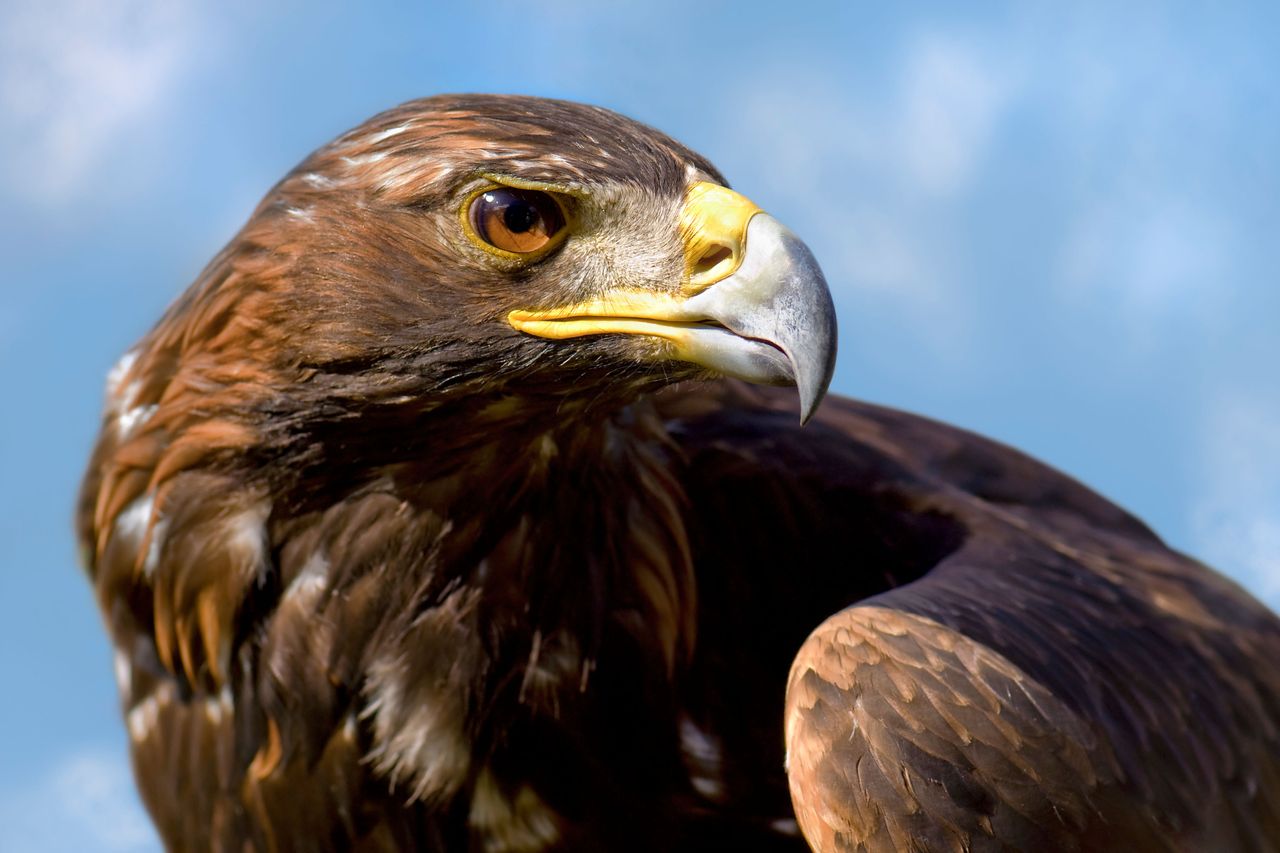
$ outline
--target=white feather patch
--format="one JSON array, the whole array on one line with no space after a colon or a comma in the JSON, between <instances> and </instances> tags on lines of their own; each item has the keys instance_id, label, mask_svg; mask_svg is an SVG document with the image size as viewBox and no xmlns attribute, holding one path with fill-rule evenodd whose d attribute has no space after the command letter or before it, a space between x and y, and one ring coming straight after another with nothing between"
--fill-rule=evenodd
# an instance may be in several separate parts
<instances>
[{"instance_id":1,"label":"white feather patch","mask_svg":"<svg viewBox=\"0 0 1280 853\"><path fill-rule=\"evenodd\" d=\"M378 151L365 154L353 156L345 156L340 159L349 167L357 168L378 163L385 159L389 156L387 151Z\"/></svg>"},{"instance_id":2,"label":"white feather patch","mask_svg":"<svg viewBox=\"0 0 1280 853\"><path fill-rule=\"evenodd\" d=\"M404 124L392 127L371 135L365 140L367 144L377 144L395 136L402 134L412 129L414 125L411 123Z\"/></svg>"},{"instance_id":3,"label":"white feather patch","mask_svg":"<svg viewBox=\"0 0 1280 853\"><path fill-rule=\"evenodd\" d=\"M316 552L309 557L302 569L285 590L284 595L285 599L297 597L309 598L323 591L327 585L330 563L323 553Z\"/></svg>"},{"instance_id":4,"label":"white feather patch","mask_svg":"<svg viewBox=\"0 0 1280 853\"><path fill-rule=\"evenodd\" d=\"M344 719L341 731L343 738L354 745L357 741L358 732L356 719L354 713L348 713Z\"/></svg>"},{"instance_id":5,"label":"white feather patch","mask_svg":"<svg viewBox=\"0 0 1280 853\"><path fill-rule=\"evenodd\" d=\"M272 505L270 501L261 500L229 518L225 523L225 539L226 547L239 553L244 570L256 575L265 567L268 542L266 522L271 513Z\"/></svg>"},{"instance_id":6,"label":"white feather patch","mask_svg":"<svg viewBox=\"0 0 1280 853\"><path fill-rule=\"evenodd\" d=\"M207 697L204 701L204 710L206 718L215 726L220 724L224 718L230 715L233 709L233 699L229 685L224 685L217 696Z\"/></svg>"},{"instance_id":7,"label":"white feather patch","mask_svg":"<svg viewBox=\"0 0 1280 853\"><path fill-rule=\"evenodd\" d=\"M132 543L135 547L141 540L151 522L154 503L153 495L148 492L136 498L123 509L117 516L114 523L116 535Z\"/></svg>"},{"instance_id":8,"label":"white feather patch","mask_svg":"<svg viewBox=\"0 0 1280 853\"><path fill-rule=\"evenodd\" d=\"M326 190L335 186L339 183L332 178L318 173L305 173L301 178L302 181L313 189L322 190Z\"/></svg>"},{"instance_id":9,"label":"white feather patch","mask_svg":"<svg viewBox=\"0 0 1280 853\"><path fill-rule=\"evenodd\" d=\"M174 696L174 685L170 682L163 682L153 692L130 709L126 717L127 727L131 738L136 744L144 741L155 728L161 708L171 702Z\"/></svg>"},{"instance_id":10,"label":"white feather patch","mask_svg":"<svg viewBox=\"0 0 1280 853\"><path fill-rule=\"evenodd\" d=\"M143 573L145 577L151 578L157 569L162 548L168 530L168 520L161 518L153 523L147 550L143 563Z\"/></svg>"},{"instance_id":11,"label":"white feather patch","mask_svg":"<svg viewBox=\"0 0 1280 853\"><path fill-rule=\"evenodd\" d=\"M722 799L725 794L722 773L722 751L717 738L701 729L693 720L686 716L682 716L679 725L680 742L686 765L690 772L690 780L695 790L709 799L716 800Z\"/></svg>"},{"instance_id":12,"label":"white feather patch","mask_svg":"<svg viewBox=\"0 0 1280 853\"><path fill-rule=\"evenodd\" d=\"M407 708L401 682L404 676L397 663L376 662L371 669L370 682L376 685L363 715L372 717L375 745L368 756L382 772L387 773L394 785L404 776L410 776L413 799L425 799L454 793L466 777L471 761L470 742L461 728L462 710L456 697L440 695L424 700L419 690L412 706Z\"/></svg>"},{"instance_id":13,"label":"white feather patch","mask_svg":"<svg viewBox=\"0 0 1280 853\"><path fill-rule=\"evenodd\" d=\"M797 821L793 818L779 818L771 821L769 825L771 829L780 834L798 837L800 834Z\"/></svg>"},{"instance_id":14,"label":"white feather patch","mask_svg":"<svg viewBox=\"0 0 1280 853\"><path fill-rule=\"evenodd\" d=\"M484 834L482 844L484 850L507 853L530 853L547 849L560 839L560 829L557 815L529 785L521 785L512 798L505 796L487 766L477 778L467 823Z\"/></svg>"},{"instance_id":15,"label":"white feather patch","mask_svg":"<svg viewBox=\"0 0 1280 853\"><path fill-rule=\"evenodd\" d=\"M137 360L138 354L136 350L130 350L122 355L108 373L106 389L108 397L113 398L118 397L122 387L124 379L132 369Z\"/></svg>"},{"instance_id":16,"label":"white feather patch","mask_svg":"<svg viewBox=\"0 0 1280 853\"><path fill-rule=\"evenodd\" d=\"M114 650L113 665L118 690L121 694L127 696L131 684L132 666L128 655L120 647Z\"/></svg>"},{"instance_id":17,"label":"white feather patch","mask_svg":"<svg viewBox=\"0 0 1280 853\"><path fill-rule=\"evenodd\" d=\"M119 413L115 419L117 434L121 441L126 439L139 427L146 423L159 407L154 404L132 407Z\"/></svg>"}]
</instances>

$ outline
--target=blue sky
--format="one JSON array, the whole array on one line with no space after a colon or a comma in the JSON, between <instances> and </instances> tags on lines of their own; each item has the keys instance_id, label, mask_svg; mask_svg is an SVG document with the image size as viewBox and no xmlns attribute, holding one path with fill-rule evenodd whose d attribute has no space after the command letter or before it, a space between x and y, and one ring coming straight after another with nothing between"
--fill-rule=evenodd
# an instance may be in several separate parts
<instances>
[{"instance_id":1,"label":"blue sky","mask_svg":"<svg viewBox=\"0 0 1280 853\"><path fill-rule=\"evenodd\" d=\"M1017 446L1071 473L1148 520L1172 544L1220 567L1275 607L1280 606L1280 382L1280 17L1274 4L985 4L959 4L656 2L606 4L573 0L463 4L175 3L156 0L10 0L0 8L0 360L5 402L0 431L0 673L10 687L0 705L0 850L148 850L156 844L130 788L107 643L76 562L69 521L75 487L96 430L105 372L240 225L264 190L310 150L376 111L411 97L443 91L509 91L571 98L606 105L662 128L711 157L737 187L806 238L826 270L841 318L841 350L834 390L961 424Z\"/></svg>"}]
</instances>

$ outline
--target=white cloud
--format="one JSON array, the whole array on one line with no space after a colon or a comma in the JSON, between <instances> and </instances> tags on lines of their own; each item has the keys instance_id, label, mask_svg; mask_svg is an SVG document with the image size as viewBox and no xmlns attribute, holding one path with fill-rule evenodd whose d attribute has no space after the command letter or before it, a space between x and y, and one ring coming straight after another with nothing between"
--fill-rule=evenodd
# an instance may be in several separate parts
<instances>
[{"instance_id":1,"label":"white cloud","mask_svg":"<svg viewBox=\"0 0 1280 853\"><path fill-rule=\"evenodd\" d=\"M9 127L2 145L10 167L9 182L29 196L51 203L63 200L89 170L104 167L108 152L163 99L185 68L194 50L195 22L183 4L143 0L52 0L20 0L5 5L0 13L0 101Z\"/></svg>"},{"instance_id":2,"label":"white cloud","mask_svg":"<svg viewBox=\"0 0 1280 853\"><path fill-rule=\"evenodd\" d=\"M747 139L767 157L770 168L761 171L777 187L806 194L829 184L837 170L847 170L856 178L868 173L911 195L948 196L965 189L981 166L994 132L1019 86L1019 74L1010 66L998 66L979 45L950 34L931 32L911 40L894 64L889 90L864 94L840 90L801 57L787 63L785 70L770 69L743 87L747 103L735 100L730 104L737 121L726 122L726 131L736 140ZM937 198L921 199L936 204Z\"/></svg>"},{"instance_id":3,"label":"white cloud","mask_svg":"<svg viewBox=\"0 0 1280 853\"><path fill-rule=\"evenodd\" d=\"M57 763L44 775L19 788L0 791L0 849L33 853L54 853L91 850L112 853L137 853L160 850L160 845L150 822L137 799L131 772L123 752L93 747L67 757Z\"/></svg>"},{"instance_id":4,"label":"white cloud","mask_svg":"<svg viewBox=\"0 0 1280 853\"><path fill-rule=\"evenodd\" d=\"M978 319L956 286L954 253L961 252L947 226L947 215L979 175L993 137L1021 83L1013 65L995 62L994 53L962 35L933 30L908 39L890 62L885 86L844 86L823 72L823 57L792 57L785 65L765 69L741 87L746 97L728 103L717 158L730 171L749 175L765 189L767 206L785 205L790 225L803 235L821 259L839 304L842 292L874 296L900 306L904 328L920 345L955 356L964 352Z\"/></svg>"},{"instance_id":5,"label":"white cloud","mask_svg":"<svg viewBox=\"0 0 1280 853\"><path fill-rule=\"evenodd\" d=\"M906 59L898 129L902 145L897 148L906 175L918 190L949 196L967 185L976 173L996 125L1015 88L1015 81L1007 69L997 69L988 56L971 44L955 37L931 34L915 42Z\"/></svg>"},{"instance_id":6,"label":"white cloud","mask_svg":"<svg viewBox=\"0 0 1280 853\"><path fill-rule=\"evenodd\" d=\"M1212 564L1230 574L1274 608L1280 609L1280 399L1267 399L1256 394L1225 393L1206 407L1202 436L1199 502L1190 511L1195 550Z\"/></svg>"},{"instance_id":7,"label":"white cloud","mask_svg":"<svg viewBox=\"0 0 1280 853\"><path fill-rule=\"evenodd\" d=\"M1063 244L1060 266L1061 277L1067 296L1100 299L1118 307L1137 328L1148 328L1166 312L1203 309L1207 301L1227 294L1233 280L1229 242L1230 230L1213 211L1187 203L1166 192L1148 191L1136 187L1120 190L1081 212Z\"/></svg>"}]
</instances>

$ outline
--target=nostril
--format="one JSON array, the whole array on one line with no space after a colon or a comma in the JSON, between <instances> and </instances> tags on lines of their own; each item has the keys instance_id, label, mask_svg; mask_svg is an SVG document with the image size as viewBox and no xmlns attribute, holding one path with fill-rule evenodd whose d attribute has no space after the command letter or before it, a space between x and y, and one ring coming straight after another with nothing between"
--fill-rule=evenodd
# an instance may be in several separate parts
<instances>
[{"instance_id":1,"label":"nostril","mask_svg":"<svg viewBox=\"0 0 1280 853\"><path fill-rule=\"evenodd\" d=\"M714 270L723 263L731 260L733 252L731 248L723 244L716 243L709 246L694 264L690 274L695 278L706 274Z\"/></svg>"}]
</instances>

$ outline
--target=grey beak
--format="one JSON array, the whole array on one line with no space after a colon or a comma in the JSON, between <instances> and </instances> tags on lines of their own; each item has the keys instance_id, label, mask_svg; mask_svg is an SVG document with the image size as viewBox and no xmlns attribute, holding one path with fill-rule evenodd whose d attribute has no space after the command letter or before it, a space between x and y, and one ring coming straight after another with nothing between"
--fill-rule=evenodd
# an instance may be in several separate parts
<instances>
[{"instance_id":1,"label":"grey beak","mask_svg":"<svg viewBox=\"0 0 1280 853\"><path fill-rule=\"evenodd\" d=\"M760 212L751 219L746 234L746 248L738 270L687 301L686 310L721 324L735 335L706 336L699 361L738 378L764 384L796 385L800 397L801 423L808 421L824 397L833 374L837 348L837 325L833 303L820 267L810 250L797 236L771 216Z\"/></svg>"}]
</instances>

